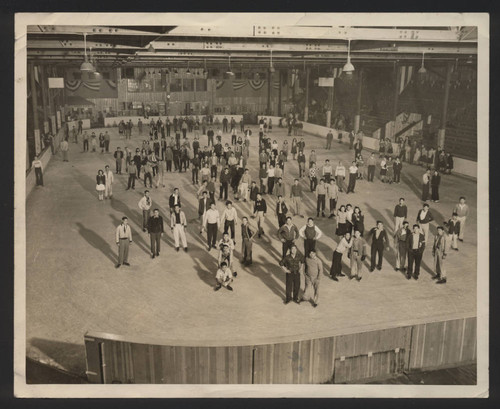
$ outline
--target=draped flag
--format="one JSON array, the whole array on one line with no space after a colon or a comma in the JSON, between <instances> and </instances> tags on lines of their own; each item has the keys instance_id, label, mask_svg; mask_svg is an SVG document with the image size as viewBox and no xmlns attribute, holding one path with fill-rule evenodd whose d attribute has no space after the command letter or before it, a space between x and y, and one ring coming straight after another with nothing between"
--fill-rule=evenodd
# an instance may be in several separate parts
<instances>
[{"instance_id":1,"label":"draped flag","mask_svg":"<svg viewBox=\"0 0 500 409\"><path fill-rule=\"evenodd\" d=\"M275 80L274 82L273 80L273 89L279 90L280 85L280 81L279 80Z\"/></svg>"},{"instance_id":2,"label":"draped flag","mask_svg":"<svg viewBox=\"0 0 500 409\"><path fill-rule=\"evenodd\" d=\"M66 80L65 83L66 88L70 91L76 91L80 86L82 81L78 80Z\"/></svg>"},{"instance_id":3,"label":"draped flag","mask_svg":"<svg viewBox=\"0 0 500 409\"><path fill-rule=\"evenodd\" d=\"M241 89L247 85L247 82L244 80L233 80L232 82L233 90L237 90Z\"/></svg>"},{"instance_id":4,"label":"draped flag","mask_svg":"<svg viewBox=\"0 0 500 409\"><path fill-rule=\"evenodd\" d=\"M82 85L87 88L93 91L98 91L100 90L101 80L99 79L96 79L92 80L88 80L82 81Z\"/></svg>"},{"instance_id":5,"label":"draped flag","mask_svg":"<svg viewBox=\"0 0 500 409\"><path fill-rule=\"evenodd\" d=\"M412 78L413 70L413 66L401 66L399 67L400 73L400 74L399 94L401 94L410 82Z\"/></svg>"},{"instance_id":6,"label":"draped flag","mask_svg":"<svg viewBox=\"0 0 500 409\"><path fill-rule=\"evenodd\" d=\"M249 80L249 83L253 90L257 91L258 90L262 88L265 82L265 80L259 79L255 80Z\"/></svg>"}]
</instances>

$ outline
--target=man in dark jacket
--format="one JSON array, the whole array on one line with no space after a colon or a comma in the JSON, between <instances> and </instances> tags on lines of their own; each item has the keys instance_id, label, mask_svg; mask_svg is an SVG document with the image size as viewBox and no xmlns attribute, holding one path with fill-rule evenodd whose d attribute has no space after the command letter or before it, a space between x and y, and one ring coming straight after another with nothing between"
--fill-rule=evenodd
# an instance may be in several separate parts
<instances>
[{"instance_id":1,"label":"man in dark jacket","mask_svg":"<svg viewBox=\"0 0 500 409\"><path fill-rule=\"evenodd\" d=\"M370 272L374 272L375 264L378 270L381 270L382 266L383 258L384 246L388 252L389 248L389 243L386 231L385 232L383 222L377 220L377 226L371 229L369 235L372 241L371 246L371 261ZM376 263L376 257L378 253L378 263Z\"/></svg>"},{"instance_id":2,"label":"man in dark jacket","mask_svg":"<svg viewBox=\"0 0 500 409\"><path fill-rule=\"evenodd\" d=\"M414 280L418 280L421 261L425 247L425 236L421 232L420 228L418 224L413 224L413 232L408 237L408 262L407 279L409 280L413 276Z\"/></svg>"},{"instance_id":3,"label":"man in dark jacket","mask_svg":"<svg viewBox=\"0 0 500 409\"><path fill-rule=\"evenodd\" d=\"M192 183L194 184L198 184L198 177L199 171L201 164L200 160L197 153L194 156L194 157L191 162L192 164Z\"/></svg>"},{"instance_id":4,"label":"man in dark jacket","mask_svg":"<svg viewBox=\"0 0 500 409\"><path fill-rule=\"evenodd\" d=\"M224 168L220 175L220 189L219 200L227 200L228 198L228 189L229 183L231 179L231 176L228 168Z\"/></svg>"},{"instance_id":5,"label":"man in dark jacket","mask_svg":"<svg viewBox=\"0 0 500 409\"><path fill-rule=\"evenodd\" d=\"M258 192L254 207L254 213L253 217L257 216L258 234L259 239L264 233L263 226L265 218L265 215L267 211L267 206L266 201L261 197L263 196L259 193Z\"/></svg>"},{"instance_id":6,"label":"man in dark jacket","mask_svg":"<svg viewBox=\"0 0 500 409\"><path fill-rule=\"evenodd\" d=\"M150 236L151 258L154 258L160 255L160 247L161 237L164 232L164 225L162 216L159 215L159 210L154 208L153 216L149 218L147 226L148 232Z\"/></svg>"},{"instance_id":7,"label":"man in dark jacket","mask_svg":"<svg viewBox=\"0 0 500 409\"><path fill-rule=\"evenodd\" d=\"M213 146L214 144L214 132L212 128L213 127L210 127L207 132L208 142L208 146Z\"/></svg>"},{"instance_id":8,"label":"man in dark jacket","mask_svg":"<svg viewBox=\"0 0 500 409\"><path fill-rule=\"evenodd\" d=\"M177 205L181 206L181 201L178 188L174 188L173 193L170 195L169 200L169 206L171 213L174 212L174 208L176 204Z\"/></svg>"},{"instance_id":9,"label":"man in dark jacket","mask_svg":"<svg viewBox=\"0 0 500 409\"><path fill-rule=\"evenodd\" d=\"M304 260L303 256L299 253L296 246L292 245L290 252L280 263L281 267L285 271L286 275L286 297L284 301L285 304L289 303L291 299L298 304L300 303L299 293L300 289L300 275L303 270L304 266Z\"/></svg>"},{"instance_id":10,"label":"man in dark jacket","mask_svg":"<svg viewBox=\"0 0 500 409\"><path fill-rule=\"evenodd\" d=\"M425 240L427 243L429 231L429 227L430 223L434 220L432 214L429 209L429 204L425 203L424 202L422 210L421 208L417 214L417 216L416 221L420 227L421 230L425 237Z\"/></svg>"},{"instance_id":11,"label":"man in dark jacket","mask_svg":"<svg viewBox=\"0 0 500 409\"><path fill-rule=\"evenodd\" d=\"M399 157L396 157L396 158L393 164L394 179L394 183L400 183L401 173L403 165Z\"/></svg>"},{"instance_id":12,"label":"man in dark jacket","mask_svg":"<svg viewBox=\"0 0 500 409\"><path fill-rule=\"evenodd\" d=\"M298 228L294 225L290 216L286 217L286 223L282 226L280 228L278 232L278 237L282 243L282 258L284 259L288 252L294 244L299 237L299 232Z\"/></svg>"},{"instance_id":13,"label":"man in dark jacket","mask_svg":"<svg viewBox=\"0 0 500 409\"><path fill-rule=\"evenodd\" d=\"M284 200L283 196L279 195L278 200L276 206L276 213L278 221L279 227L280 229L286 222L288 210L288 209L284 201Z\"/></svg>"},{"instance_id":14,"label":"man in dark jacket","mask_svg":"<svg viewBox=\"0 0 500 409\"><path fill-rule=\"evenodd\" d=\"M117 149L114 153L114 156L116 164L116 172L117 174L121 174L122 162L124 155L124 154L120 147L117 147Z\"/></svg>"}]
</instances>

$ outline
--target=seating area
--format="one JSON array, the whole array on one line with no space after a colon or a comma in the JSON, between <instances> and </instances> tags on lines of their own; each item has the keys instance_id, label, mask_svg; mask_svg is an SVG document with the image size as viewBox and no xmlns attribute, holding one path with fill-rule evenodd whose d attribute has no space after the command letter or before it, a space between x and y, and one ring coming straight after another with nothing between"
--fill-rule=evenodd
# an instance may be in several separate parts
<instances>
[{"instance_id":1,"label":"seating area","mask_svg":"<svg viewBox=\"0 0 500 409\"><path fill-rule=\"evenodd\" d=\"M450 85L447 113L447 121L445 143L445 149L457 157L473 160L477 160L477 116L476 89L472 83L466 82L459 83L455 81ZM444 80L431 82L412 81L400 96L399 103L400 108L408 112L422 112L425 123L428 116L431 115L431 122L428 126L428 133L436 135L441 123L442 109L444 94Z\"/></svg>"}]
</instances>

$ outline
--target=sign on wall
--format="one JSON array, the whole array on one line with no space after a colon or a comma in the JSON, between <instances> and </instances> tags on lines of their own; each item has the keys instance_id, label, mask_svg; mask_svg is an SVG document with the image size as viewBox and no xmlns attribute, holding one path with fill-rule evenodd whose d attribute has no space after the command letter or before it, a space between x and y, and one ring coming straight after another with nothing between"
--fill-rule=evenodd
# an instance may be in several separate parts
<instances>
[{"instance_id":1,"label":"sign on wall","mask_svg":"<svg viewBox=\"0 0 500 409\"><path fill-rule=\"evenodd\" d=\"M332 77L319 77L318 82L318 86L321 87L333 87L334 83L334 78Z\"/></svg>"},{"instance_id":2,"label":"sign on wall","mask_svg":"<svg viewBox=\"0 0 500 409\"><path fill-rule=\"evenodd\" d=\"M48 78L48 84L49 88L62 89L64 89L65 88L64 79L63 77L59 78L55 78L55 77L53 78Z\"/></svg>"},{"instance_id":3,"label":"sign on wall","mask_svg":"<svg viewBox=\"0 0 500 409\"><path fill-rule=\"evenodd\" d=\"M130 92L138 92L139 90L139 82L134 79L128 79L127 82L127 91Z\"/></svg>"}]
</instances>

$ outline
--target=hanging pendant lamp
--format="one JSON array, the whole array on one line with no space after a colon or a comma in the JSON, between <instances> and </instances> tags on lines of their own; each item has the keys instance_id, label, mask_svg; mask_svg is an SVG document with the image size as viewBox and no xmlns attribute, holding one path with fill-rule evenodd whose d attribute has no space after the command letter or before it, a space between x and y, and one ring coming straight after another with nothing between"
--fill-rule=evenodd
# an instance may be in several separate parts
<instances>
[{"instance_id":1,"label":"hanging pendant lamp","mask_svg":"<svg viewBox=\"0 0 500 409\"><path fill-rule=\"evenodd\" d=\"M84 55L85 61L81 64L80 69L83 72L93 72L95 71L94 67L88 60L86 50L86 33L84 33Z\"/></svg>"},{"instance_id":2,"label":"hanging pendant lamp","mask_svg":"<svg viewBox=\"0 0 500 409\"><path fill-rule=\"evenodd\" d=\"M348 52L347 61L342 70L345 73L349 75L351 75L355 69L350 59L350 42L351 40L349 38L348 43Z\"/></svg>"},{"instance_id":3,"label":"hanging pendant lamp","mask_svg":"<svg viewBox=\"0 0 500 409\"><path fill-rule=\"evenodd\" d=\"M425 53L422 53L422 62L421 66L418 71L419 72L417 73L422 75L427 73L427 71L424 65Z\"/></svg>"}]
</instances>

